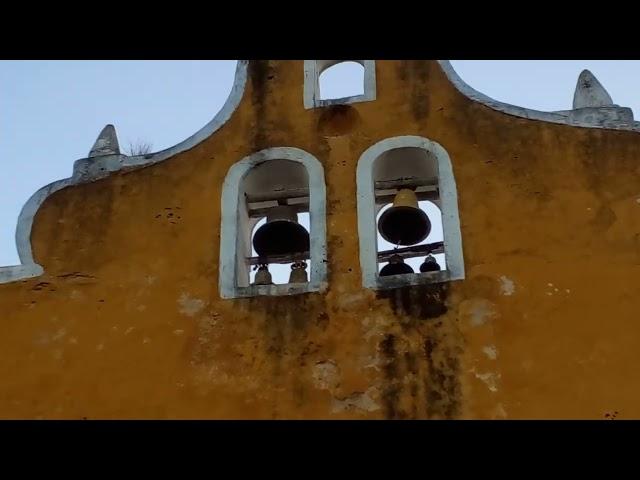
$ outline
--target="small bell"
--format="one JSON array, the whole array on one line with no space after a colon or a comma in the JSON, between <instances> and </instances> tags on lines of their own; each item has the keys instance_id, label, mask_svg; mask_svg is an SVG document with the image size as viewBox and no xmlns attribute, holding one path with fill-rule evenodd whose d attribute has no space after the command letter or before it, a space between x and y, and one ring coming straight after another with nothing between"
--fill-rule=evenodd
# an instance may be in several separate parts
<instances>
[{"instance_id":1,"label":"small bell","mask_svg":"<svg viewBox=\"0 0 640 480\"><path fill-rule=\"evenodd\" d=\"M393 255L390 259L388 264L381 269L379 276L387 276L414 273L413 268L405 263L404 262L403 258L398 255Z\"/></svg>"},{"instance_id":2,"label":"small bell","mask_svg":"<svg viewBox=\"0 0 640 480\"><path fill-rule=\"evenodd\" d=\"M310 242L309 232L301 225L297 221L297 214L294 208L290 206L281 205L273 208L268 211L266 223L259 228L255 233L253 239L253 245L256 252L260 257L276 255L284 255L307 252L309 250Z\"/></svg>"},{"instance_id":3,"label":"small bell","mask_svg":"<svg viewBox=\"0 0 640 480\"><path fill-rule=\"evenodd\" d=\"M439 271L441 270L440 266L436 260L432 255L428 255L420 266L420 272L424 273L428 272L432 272Z\"/></svg>"},{"instance_id":4,"label":"small bell","mask_svg":"<svg viewBox=\"0 0 640 480\"><path fill-rule=\"evenodd\" d=\"M400 189L396 195L392 206L385 211L380 217L378 224L378 228L382 237L389 242L395 245L402 245L407 246L416 244L427 238L431 230L431 224L426 213L418 207L418 201L415 192L409 189Z\"/></svg>"},{"instance_id":5,"label":"small bell","mask_svg":"<svg viewBox=\"0 0 640 480\"><path fill-rule=\"evenodd\" d=\"M253 285L269 285L273 284L272 276L268 269L268 265L264 264L260 265L256 273Z\"/></svg>"},{"instance_id":6,"label":"small bell","mask_svg":"<svg viewBox=\"0 0 640 480\"><path fill-rule=\"evenodd\" d=\"M292 270L290 276L289 283L307 283L308 279L306 270L307 266L306 262L297 262L292 264L291 268Z\"/></svg>"}]
</instances>

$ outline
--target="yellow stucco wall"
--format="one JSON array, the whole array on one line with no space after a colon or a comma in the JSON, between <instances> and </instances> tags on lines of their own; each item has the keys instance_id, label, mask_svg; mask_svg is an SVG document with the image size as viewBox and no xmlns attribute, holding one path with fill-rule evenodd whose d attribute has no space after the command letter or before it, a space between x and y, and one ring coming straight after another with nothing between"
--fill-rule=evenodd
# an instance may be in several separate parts
<instances>
[{"instance_id":1,"label":"yellow stucco wall","mask_svg":"<svg viewBox=\"0 0 640 480\"><path fill-rule=\"evenodd\" d=\"M7 418L576 418L598 419L617 411L618 418L640 418L640 323L640 133L579 128L515 118L470 101L451 85L436 61L377 61L377 101L352 105L357 118L345 123L324 109L303 109L303 61L251 62L244 98L228 123L200 145L161 163L59 191L46 200L35 218L32 236L34 258L47 272L39 278L0 285L0 417ZM323 162L326 177L329 287L325 293L286 297L221 300L218 293L218 273L221 184L231 164L263 148L280 146L303 148ZM376 293L361 287L355 193L357 159L370 146L386 137L416 134L437 142L449 152L456 177L467 279L442 285Z\"/></svg>"}]
</instances>

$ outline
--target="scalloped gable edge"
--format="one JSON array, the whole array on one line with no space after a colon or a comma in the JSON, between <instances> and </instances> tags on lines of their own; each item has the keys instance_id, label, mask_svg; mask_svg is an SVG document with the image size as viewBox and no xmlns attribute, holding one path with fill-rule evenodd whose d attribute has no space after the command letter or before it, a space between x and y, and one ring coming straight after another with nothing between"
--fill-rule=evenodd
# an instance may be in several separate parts
<instances>
[{"instance_id":1,"label":"scalloped gable edge","mask_svg":"<svg viewBox=\"0 0 640 480\"><path fill-rule=\"evenodd\" d=\"M633 120L623 123L616 119L612 122L607 122L603 124L594 124L587 121L583 121L584 115L572 115L573 112L582 113L581 110L592 110L596 113L615 111L628 118L633 119L631 109L622 107L606 107L550 112L541 111L520 107L495 100L474 89L463 80L457 73L449 60L437 60L440 66L451 83L455 86L458 91L468 98L499 112L526 119L566 125L576 127L613 130L640 131L640 123Z\"/></svg>"},{"instance_id":2,"label":"scalloped gable edge","mask_svg":"<svg viewBox=\"0 0 640 480\"><path fill-rule=\"evenodd\" d=\"M125 155L109 155L78 160L74 164L72 177L56 181L40 189L30 197L23 207L19 216L15 237L18 254L21 265L11 266L0 266L0 284L24 280L42 275L44 271L42 267L34 261L31 244L31 234L34 218L39 208L50 195L64 188L75 185L92 182L108 176L112 172L146 166L161 162L178 154L191 149L208 138L221 128L231 117L239 105L244 93L247 79L248 65L248 60L239 60L236 67L234 82L229 95L222 108L211 121L194 134L183 141L169 148L155 153L130 157Z\"/></svg>"},{"instance_id":3,"label":"scalloped gable edge","mask_svg":"<svg viewBox=\"0 0 640 480\"><path fill-rule=\"evenodd\" d=\"M42 203L51 195L57 191L70 186L91 182L106 177L113 172L147 166L164 161L178 154L191 149L211 136L229 120L241 101L246 87L249 60L239 60L236 69L234 81L231 91L224 105L211 121L193 135L172 147L155 153L129 157L125 155L109 155L78 160L74 163L73 175L69 178L54 182L40 189L26 202L19 215L15 238L21 265L0 267L0 284L24 280L42 275L45 271L33 258L30 238L35 215ZM516 106L497 101L477 91L462 80L448 60L437 60L448 79L458 91L471 100L503 113L521 118L585 128L602 128L612 130L640 131L640 122L612 125L596 125L571 118L570 111L560 112L543 112Z\"/></svg>"}]
</instances>

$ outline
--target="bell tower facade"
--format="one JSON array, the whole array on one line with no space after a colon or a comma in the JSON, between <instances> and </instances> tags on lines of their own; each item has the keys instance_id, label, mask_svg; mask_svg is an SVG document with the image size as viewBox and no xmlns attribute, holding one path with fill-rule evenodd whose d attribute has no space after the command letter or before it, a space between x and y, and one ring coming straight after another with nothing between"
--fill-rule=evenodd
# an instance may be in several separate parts
<instances>
[{"instance_id":1,"label":"bell tower facade","mask_svg":"<svg viewBox=\"0 0 640 480\"><path fill-rule=\"evenodd\" d=\"M497 102L465 85L447 61L354 61L363 66L362 94L341 98L325 98L318 78L337 60L273 61L238 61L235 83L223 110L185 142L160 152L132 157L120 153L115 127L107 125L86 158L74 162L73 176L42 188L25 204L15 233L22 265L0 267L0 348L1 418L427 419L610 418L640 418L640 384L634 380L635 364L640 362L640 292L636 280L640 263L640 127L629 108L618 106L590 71L579 76L572 111L539 112Z\"/></svg>"}]
</instances>

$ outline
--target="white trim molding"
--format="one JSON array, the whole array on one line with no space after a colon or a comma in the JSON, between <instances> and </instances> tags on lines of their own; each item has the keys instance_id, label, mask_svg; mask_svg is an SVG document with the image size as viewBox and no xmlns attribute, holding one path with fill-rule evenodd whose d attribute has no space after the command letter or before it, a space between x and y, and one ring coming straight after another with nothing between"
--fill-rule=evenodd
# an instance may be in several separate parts
<instances>
[{"instance_id":1,"label":"white trim molding","mask_svg":"<svg viewBox=\"0 0 640 480\"><path fill-rule=\"evenodd\" d=\"M209 123L189 138L167 149L154 153L136 156L129 156L117 154L113 155L109 154L82 159L75 162L72 177L54 182L40 189L26 202L19 216L16 232L16 243L21 265L0 267L0 284L23 280L39 276L44 273L43 267L36 263L33 257L31 242L31 236L33 221L37 211L42 204L51 194L68 186L89 183L108 176L113 172L138 168L158 163L194 147L208 138L222 127L231 117L240 103L246 87L248 64L248 60L241 60L237 63L234 82L230 93L222 108Z\"/></svg>"},{"instance_id":2,"label":"white trim molding","mask_svg":"<svg viewBox=\"0 0 640 480\"><path fill-rule=\"evenodd\" d=\"M449 60L437 60L440 66L451 83L455 86L458 91L471 100L482 104L494 110L510 115L527 119L586 128L601 128L615 130L640 131L640 122L633 120L633 112L630 108L614 105L606 107L596 107L578 108L566 111L548 112L538 111L501 102L493 99L469 86L457 73Z\"/></svg>"},{"instance_id":3,"label":"white trim molding","mask_svg":"<svg viewBox=\"0 0 640 480\"><path fill-rule=\"evenodd\" d=\"M360 258L363 286L370 289L382 289L397 288L403 286L465 279L464 262L458 208L456 184L449 155L441 145L428 139L417 136L400 136L385 139L368 148L360 157L357 167L357 196L358 228L360 247ZM447 269L441 272L408 274L386 277L380 277L378 273L376 211L373 170L376 161L386 151L409 147L420 148L432 154L437 161L438 184L440 195L445 254Z\"/></svg>"},{"instance_id":4,"label":"white trim molding","mask_svg":"<svg viewBox=\"0 0 640 480\"><path fill-rule=\"evenodd\" d=\"M320 99L320 93L319 78L322 73L335 65L350 60L304 60L304 105L305 109L309 109L326 106L351 104L361 102L372 101L376 99L376 81L375 60L352 60L363 66L364 70L364 93L361 95L332 99Z\"/></svg>"},{"instance_id":5,"label":"white trim molding","mask_svg":"<svg viewBox=\"0 0 640 480\"><path fill-rule=\"evenodd\" d=\"M323 166L315 157L303 150L292 147L276 147L259 151L244 158L230 168L224 180L221 201L221 231L219 273L219 286L220 296L227 299L244 297L289 295L321 291L327 287L326 211L326 190ZM240 187L244 178L253 167L271 160L287 160L300 163L306 168L309 180L310 251L310 282L302 284L261 285L239 286L238 257L241 240L239 232L240 214Z\"/></svg>"}]
</instances>

